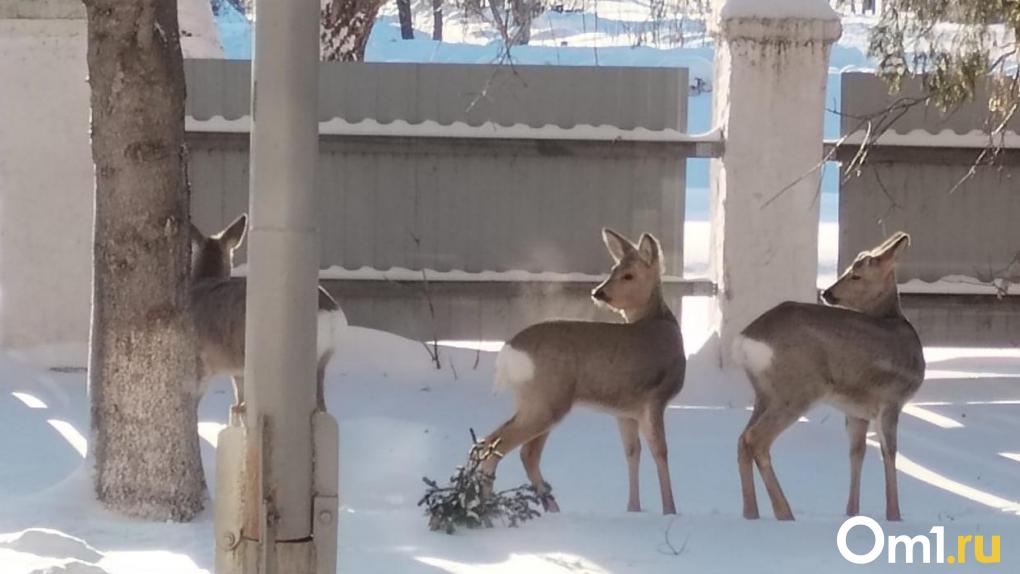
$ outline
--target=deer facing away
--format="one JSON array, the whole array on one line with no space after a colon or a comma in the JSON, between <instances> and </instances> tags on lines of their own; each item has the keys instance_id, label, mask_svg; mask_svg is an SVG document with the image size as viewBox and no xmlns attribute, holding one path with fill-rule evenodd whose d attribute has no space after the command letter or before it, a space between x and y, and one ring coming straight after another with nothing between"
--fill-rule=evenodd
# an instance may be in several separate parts
<instances>
[{"instance_id":1,"label":"deer facing away","mask_svg":"<svg viewBox=\"0 0 1020 574\"><path fill-rule=\"evenodd\" d=\"M198 344L200 395L204 395L211 377L223 374L231 376L235 393L235 402L231 410L233 419L242 411L244 404L244 386L246 279L230 277L234 252L243 241L248 218L243 213L221 232L207 237L192 224L191 229L192 255L191 286L191 306ZM345 316L336 301L320 286L318 290L317 377L317 403L319 409L325 410L323 383L326 367L347 324Z\"/></svg>"},{"instance_id":2,"label":"deer facing away","mask_svg":"<svg viewBox=\"0 0 1020 574\"><path fill-rule=\"evenodd\" d=\"M592 291L592 298L624 316L625 323L566 321L545 322L528 327L510 339L497 358L496 386L514 391L516 413L485 439L490 444L498 440L498 450L504 454L521 445L521 460L547 511L559 511L539 468L541 453L552 428L579 402L616 415L628 465L629 488L628 511L639 511L638 471L641 446L639 436L643 435L657 466L663 513L675 513L667 456L664 415L667 404L680 392L684 382L686 363L679 324L665 302L661 293L662 257L657 239L645 233L637 244L606 228L602 237L615 263L609 278ZM494 476L499 456L484 460L481 471Z\"/></svg>"},{"instance_id":3,"label":"deer facing away","mask_svg":"<svg viewBox=\"0 0 1020 574\"><path fill-rule=\"evenodd\" d=\"M750 324L734 342L734 359L745 368L756 395L752 415L738 441L738 461L745 519L759 518L753 476L752 461L758 466L777 520L793 520L793 515L773 470L770 453L772 442L816 402L824 401L844 411L850 444L850 490L845 513L852 516L859 512L860 479L869 422L876 421L884 464L887 520L900 520L895 462L897 449L897 424L902 407L918 389L924 379L925 363L919 338L901 310L896 279L896 260L909 243L908 235L899 231L873 250L860 253L838 280L822 294L822 300L830 306L787 302L769 310Z\"/></svg>"}]
</instances>

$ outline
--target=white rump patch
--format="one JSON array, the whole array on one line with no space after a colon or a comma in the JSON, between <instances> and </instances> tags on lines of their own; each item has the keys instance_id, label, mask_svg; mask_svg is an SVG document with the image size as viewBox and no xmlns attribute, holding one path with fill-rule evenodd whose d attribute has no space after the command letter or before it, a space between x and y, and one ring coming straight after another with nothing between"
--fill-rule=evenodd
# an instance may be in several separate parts
<instances>
[{"instance_id":1,"label":"white rump patch","mask_svg":"<svg viewBox=\"0 0 1020 574\"><path fill-rule=\"evenodd\" d=\"M334 311L320 311L317 316L317 357L321 358L328 352L335 350L340 341L340 339L348 324L346 318L342 310L338 309Z\"/></svg>"},{"instance_id":2,"label":"white rump patch","mask_svg":"<svg viewBox=\"0 0 1020 574\"><path fill-rule=\"evenodd\" d=\"M498 392L508 388L516 387L533 379L535 371L534 362L527 353L513 348L508 344L503 346L496 359L496 367L495 390Z\"/></svg>"},{"instance_id":3,"label":"white rump patch","mask_svg":"<svg viewBox=\"0 0 1020 574\"><path fill-rule=\"evenodd\" d=\"M732 356L735 363L756 374L760 373L766 370L772 363L774 353L772 348L765 343L751 339L739 334L733 342Z\"/></svg>"}]
</instances>

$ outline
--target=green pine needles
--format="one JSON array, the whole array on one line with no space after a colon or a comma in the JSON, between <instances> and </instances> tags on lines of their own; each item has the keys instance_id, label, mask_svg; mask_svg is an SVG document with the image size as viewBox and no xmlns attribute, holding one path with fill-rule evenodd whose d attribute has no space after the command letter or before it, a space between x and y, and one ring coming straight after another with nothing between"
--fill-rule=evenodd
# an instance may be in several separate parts
<instances>
[{"instance_id":1,"label":"green pine needles","mask_svg":"<svg viewBox=\"0 0 1020 574\"><path fill-rule=\"evenodd\" d=\"M473 430L471 430L473 445L469 452L467 464L456 468L448 486L440 487L437 482L427 477L422 478L428 489L417 506L424 506L431 530L453 534L458 527L467 528L491 527L498 519L511 528L541 515L537 508L543 504L543 498L551 495L539 495L532 485L525 485L502 491L492 491L494 476L481 470L480 465L489 458L503 456L498 450L499 440L490 444L477 439Z\"/></svg>"}]
</instances>

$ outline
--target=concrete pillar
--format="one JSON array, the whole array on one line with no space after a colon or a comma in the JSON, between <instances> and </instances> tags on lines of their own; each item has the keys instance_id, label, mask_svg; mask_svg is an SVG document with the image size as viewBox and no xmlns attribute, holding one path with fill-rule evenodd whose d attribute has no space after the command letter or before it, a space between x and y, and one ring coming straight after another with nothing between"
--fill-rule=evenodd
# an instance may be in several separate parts
<instances>
[{"instance_id":1,"label":"concrete pillar","mask_svg":"<svg viewBox=\"0 0 1020 574\"><path fill-rule=\"evenodd\" d=\"M42 366L84 366L87 359L91 290L93 175L89 135L89 92L86 59L86 28L84 7L80 0L0 0L0 346Z\"/></svg>"},{"instance_id":2,"label":"concrete pillar","mask_svg":"<svg viewBox=\"0 0 1020 574\"><path fill-rule=\"evenodd\" d=\"M784 300L816 302L820 172L816 169L823 156L823 119L830 47L842 34L839 19L826 0L791 0L780 3L728 0L717 10L714 103L714 124L721 127L725 140L724 154L712 163L712 237L710 269L720 291L713 314L722 364L727 366L732 339L758 315Z\"/></svg>"}]
</instances>

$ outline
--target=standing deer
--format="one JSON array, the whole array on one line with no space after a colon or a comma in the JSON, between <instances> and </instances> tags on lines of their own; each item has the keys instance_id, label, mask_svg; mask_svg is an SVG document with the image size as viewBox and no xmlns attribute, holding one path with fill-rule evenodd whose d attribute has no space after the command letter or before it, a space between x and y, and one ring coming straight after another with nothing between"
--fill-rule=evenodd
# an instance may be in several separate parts
<instances>
[{"instance_id":1,"label":"standing deer","mask_svg":"<svg viewBox=\"0 0 1020 574\"><path fill-rule=\"evenodd\" d=\"M520 456L528 476L549 512L560 510L538 468L542 451L551 429L579 402L616 415L628 465L629 486L628 511L640 511L638 476L640 449L639 433L644 436L657 466L663 513L675 513L667 456L664 414L667 405L683 387L686 363L679 324L663 299L661 289L662 257L658 240L645 233L637 246L613 231L604 228L602 237L615 263L609 278L591 292L594 300L621 314L626 323L551 321L528 327L509 340L497 358L496 387L514 390L516 414L485 439L488 444L496 444L500 453L507 453L522 444ZM480 470L493 478L500 456L484 460Z\"/></svg>"},{"instance_id":2,"label":"standing deer","mask_svg":"<svg viewBox=\"0 0 1020 574\"><path fill-rule=\"evenodd\" d=\"M765 313L749 325L734 342L734 360L745 368L756 395L752 415L738 442L738 462L742 488L744 518L759 518L751 460L755 462L764 482L777 520L793 520L793 515L773 470L769 451L774 439L816 403L823 400L844 411L850 444L850 491L845 513L852 516L859 512L860 480L868 423L877 421L885 474L887 520L900 520L895 462L897 449L897 428L900 411L924 380L925 364L920 339L902 312L897 289L896 261L910 240L907 234L899 231L873 250L862 252L833 285L822 293L822 300L830 306L785 302Z\"/></svg>"},{"instance_id":3,"label":"standing deer","mask_svg":"<svg viewBox=\"0 0 1020 574\"><path fill-rule=\"evenodd\" d=\"M231 420L237 419L244 408L244 387L246 279L230 277L234 252L242 243L246 229L247 217L243 213L221 232L207 238L195 225L191 225L192 257L191 284L191 306L198 344L200 396L204 394L210 378L222 374L231 375L235 394L235 402L231 409ZM318 289L317 380L317 403L319 409L325 410L324 391L323 387L325 370L341 334L347 324L344 314L334 299L320 285Z\"/></svg>"}]
</instances>

